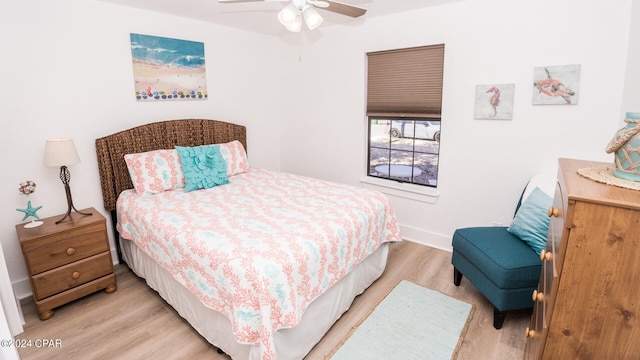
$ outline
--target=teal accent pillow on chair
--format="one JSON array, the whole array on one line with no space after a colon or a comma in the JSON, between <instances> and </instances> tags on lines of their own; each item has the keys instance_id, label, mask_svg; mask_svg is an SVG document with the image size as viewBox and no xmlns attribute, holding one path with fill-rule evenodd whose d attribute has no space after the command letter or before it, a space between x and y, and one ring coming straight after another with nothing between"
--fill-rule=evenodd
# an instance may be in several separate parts
<instances>
[{"instance_id":1,"label":"teal accent pillow on chair","mask_svg":"<svg viewBox=\"0 0 640 360\"><path fill-rule=\"evenodd\" d=\"M227 165L217 145L205 145L194 147L187 147L177 146L175 147L179 155L185 179L185 192L201 189L211 188L215 186L229 183L227 175Z\"/></svg>"},{"instance_id":2,"label":"teal accent pillow on chair","mask_svg":"<svg viewBox=\"0 0 640 360\"><path fill-rule=\"evenodd\" d=\"M541 251L545 249L546 245L548 229L549 229L550 219L547 213L549 207L552 205L553 199L539 188L537 186L531 193L518 210L512 222L507 230L518 237L527 244L539 255Z\"/></svg>"}]
</instances>

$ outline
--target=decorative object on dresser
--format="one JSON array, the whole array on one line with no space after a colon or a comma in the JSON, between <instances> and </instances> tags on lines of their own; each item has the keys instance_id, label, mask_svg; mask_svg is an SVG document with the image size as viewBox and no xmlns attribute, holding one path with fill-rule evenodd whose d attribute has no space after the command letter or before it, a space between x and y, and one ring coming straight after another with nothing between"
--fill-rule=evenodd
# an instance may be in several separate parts
<instances>
[{"instance_id":1,"label":"decorative object on dresser","mask_svg":"<svg viewBox=\"0 0 640 360\"><path fill-rule=\"evenodd\" d=\"M615 152L615 170L613 170L613 175L619 178L630 181L640 182L640 113L635 113L627 112L624 120L627 125L619 130L605 149L606 153L611 153Z\"/></svg>"},{"instance_id":2,"label":"decorative object on dresser","mask_svg":"<svg viewBox=\"0 0 640 360\"><path fill-rule=\"evenodd\" d=\"M35 208L31 205L31 201L28 200L27 204L27 208L23 209L18 208L16 210L24 213L25 214L21 221L27 220L30 216L34 218L31 222L25 224L24 227L30 228L35 227L42 225L43 221L35 221L35 219L40 220L40 218L37 214L37 211L43 207L41 206L36 206ZM19 184L19 192L27 197L34 192L35 192L36 186L35 182L28 180Z\"/></svg>"},{"instance_id":3,"label":"decorative object on dresser","mask_svg":"<svg viewBox=\"0 0 640 360\"><path fill-rule=\"evenodd\" d=\"M70 220L59 224L51 217L43 219L43 225L35 228L25 228L21 223L15 226L29 275L37 310L41 320L47 320L54 315L53 309L66 303L102 289L109 293L116 291L117 287L107 234L105 218L92 207L82 211L94 216L87 217L75 213L67 214Z\"/></svg>"},{"instance_id":4,"label":"decorative object on dresser","mask_svg":"<svg viewBox=\"0 0 640 360\"><path fill-rule=\"evenodd\" d=\"M44 161L45 165L55 167L60 167L60 178L65 188L66 196L68 205L68 209L65 215L59 220L55 222L57 224L61 222L65 219L70 216L71 210L73 210L82 215L91 215L91 213L84 213L77 210L73 204L69 183L70 181L70 173L67 167L80 161L76 148L72 139L68 138L59 138L47 140L45 147L45 157Z\"/></svg>"},{"instance_id":5,"label":"decorative object on dresser","mask_svg":"<svg viewBox=\"0 0 640 360\"><path fill-rule=\"evenodd\" d=\"M612 165L598 162L564 159L559 159L558 179L553 205L549 208L550 226L546 249L540 254L543 261L538 288L532 294L535 304L530 326L526 330L527 342L525 350L525 359L626 359L637 358L640 353L639 329L637 323L640 312L640 288L636 279L640 274L640 192L595 182L578 174L577 170L581 168Z\"/></svg>"}]
</instances>

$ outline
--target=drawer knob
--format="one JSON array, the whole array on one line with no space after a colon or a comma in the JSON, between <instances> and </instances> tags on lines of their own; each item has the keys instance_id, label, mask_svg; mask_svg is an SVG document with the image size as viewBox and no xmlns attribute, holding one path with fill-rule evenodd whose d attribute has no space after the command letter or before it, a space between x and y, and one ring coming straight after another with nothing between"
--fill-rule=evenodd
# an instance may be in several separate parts
<instances>
[{"instance_id":1,"label":"drawer knob","mask_svg":"<svg viewBox=\"0 0 640 360\"><path fill-rule=\"evenodd\" d=\"M534 290L532 296L532 300L535 302L540 302L544 301L544 293L542 292L537 291L539 290Z\"/></svg>"},{"instance_id":2,"label":"drawer knob","mask_svg":"<svg viewBox=\"0 0 640 360\"><path fill-rule=\"evenodd\" d=\"M74 255L76 251L76 249L72 247L69 247L66 251L67 255L70 256Z\"/></svg>"},{"instance_id":3,"label":"drawer knob","mask_svg":"<svg viewBox=\"0 0 640 360\"><path fill-rule=\"evenodd\" d=\"M73 280L74 279L75 280L79 278L80 277L80 273L78 271L74 271L71 276Z\"/></svg>"},{"instance_id":4,"label":"drawer knob","mask_svg":"<svg viewBox=\"0 0 640 360\"><path fill-rule=\"evenodd\" d=\"M536 334L536 331L527 327L525 331L525 338L535 338Z\"/></svg>"},{"instance_id":5,"label":"drawer knob","mask_svg":"<svg viewBox=\"0 0 640 360\"><path fill-rule=\"evenodd\" d=\"M559 217L560 215L560 209L552 207L549 207L548 212L548 217Z\"/></svg>"},{"instance_id":6,"label":"drawer knob","mask_svg":"<svg viewBox=\"0 0 640 360\"><path fill-rule=\"evenodd\" d=\"M540 257L541 261L548 261L552 260L553 256L553 254L552 253L545 250L542 250L540 254Z\"/></svg>"}]
</instances>

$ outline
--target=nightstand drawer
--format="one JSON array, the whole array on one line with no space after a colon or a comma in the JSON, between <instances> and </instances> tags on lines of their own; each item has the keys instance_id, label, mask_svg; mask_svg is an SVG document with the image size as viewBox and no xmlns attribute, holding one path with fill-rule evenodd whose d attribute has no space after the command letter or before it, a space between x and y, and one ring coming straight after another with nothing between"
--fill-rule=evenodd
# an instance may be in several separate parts
<instances>
[{"instance_id":1,"label":"nightstand drawer","mask_svg":"<svg viewBox=\"0 0 640 360\"><path fill-rule=\"evenodd\" d=\"M36 300L40 300L49 296L59 293L101 277L113 272L112 260L109 252L105 252L46 272L36 275L32 277L32 282L34 293Z\"/></svg>"},{"instance_id":2,"label":"nightstand drawer","mask_svg":"<svg viewBox=\"0 0 640 360\"><path fill-rule=\"evenodd\" d=\"M29 252L25 253L25 258L31 275L33 275L103 252L109 251L109 246L104 231L98 231L77 236L54 243Z\"/></svg>"}]
</instances>

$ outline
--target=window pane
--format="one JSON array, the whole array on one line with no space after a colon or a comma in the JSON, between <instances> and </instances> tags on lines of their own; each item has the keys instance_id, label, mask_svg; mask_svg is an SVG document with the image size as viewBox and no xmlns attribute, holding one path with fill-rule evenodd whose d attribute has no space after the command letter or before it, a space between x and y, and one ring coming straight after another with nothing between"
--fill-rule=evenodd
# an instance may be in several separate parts
<instances>
[{"instance_id":1,"label":"window pane","mask_svg":"<svg viewBox=\"0 0 640 360\"><path fill-rule=\"evenodd\" d=\"M378 176L378 172L374 169L378 166L387 165L388 167L389 161L390 135L389 136L390 126L390 121L385 119L370 118L369 123L369 169L368 174L371 176Z\"/></svg>"},{"instance_id":2,"label":"window pane","mask_svg":"<svg viewBox=\"0 0 640 360\"><path fill-rule=\"evenodd\" d=\"M440 130L440 120L420 118L411 119L377 118L371 117L369 123L369 176L384 178L398 181L430 186L437 186L437 182Z\"/></svg>"},{"instance_id":3,"label":"window pane","mask_svg":"<svg viewBox=\"0 0 640 360\"><path fill-rule=\"evenodd\" d=\"M389 133L390 125L390 120L385 120L371 119L369 126L370 139L369 139L371 148L372 147L386 148L388 149L390 145L390 137Z\"/></svg>"},{"instance_id":4,"label":"window pane","mask_svg":"<svg viewBox=\"0 0 640 360\"><path fill-rule=\"evenodd\" d=\"M376 176L380 176L376 168L380 166L389 166L389 150L385 149L375 148L371 147L369 155L369 175Z\"/></svg>"},{"instance_id":5,"label":"window pane","mask_svg":"<svg viewBox=\"0 0 640 360\"><path fill-rule=\"evenodd\" d=\"M414 162L415 166L421 169L421 174L413 179L415 183L433 186L437 186L438 166L438 155L427 154L419 153L415 153Z\"/></svg>"}]
</instances>

